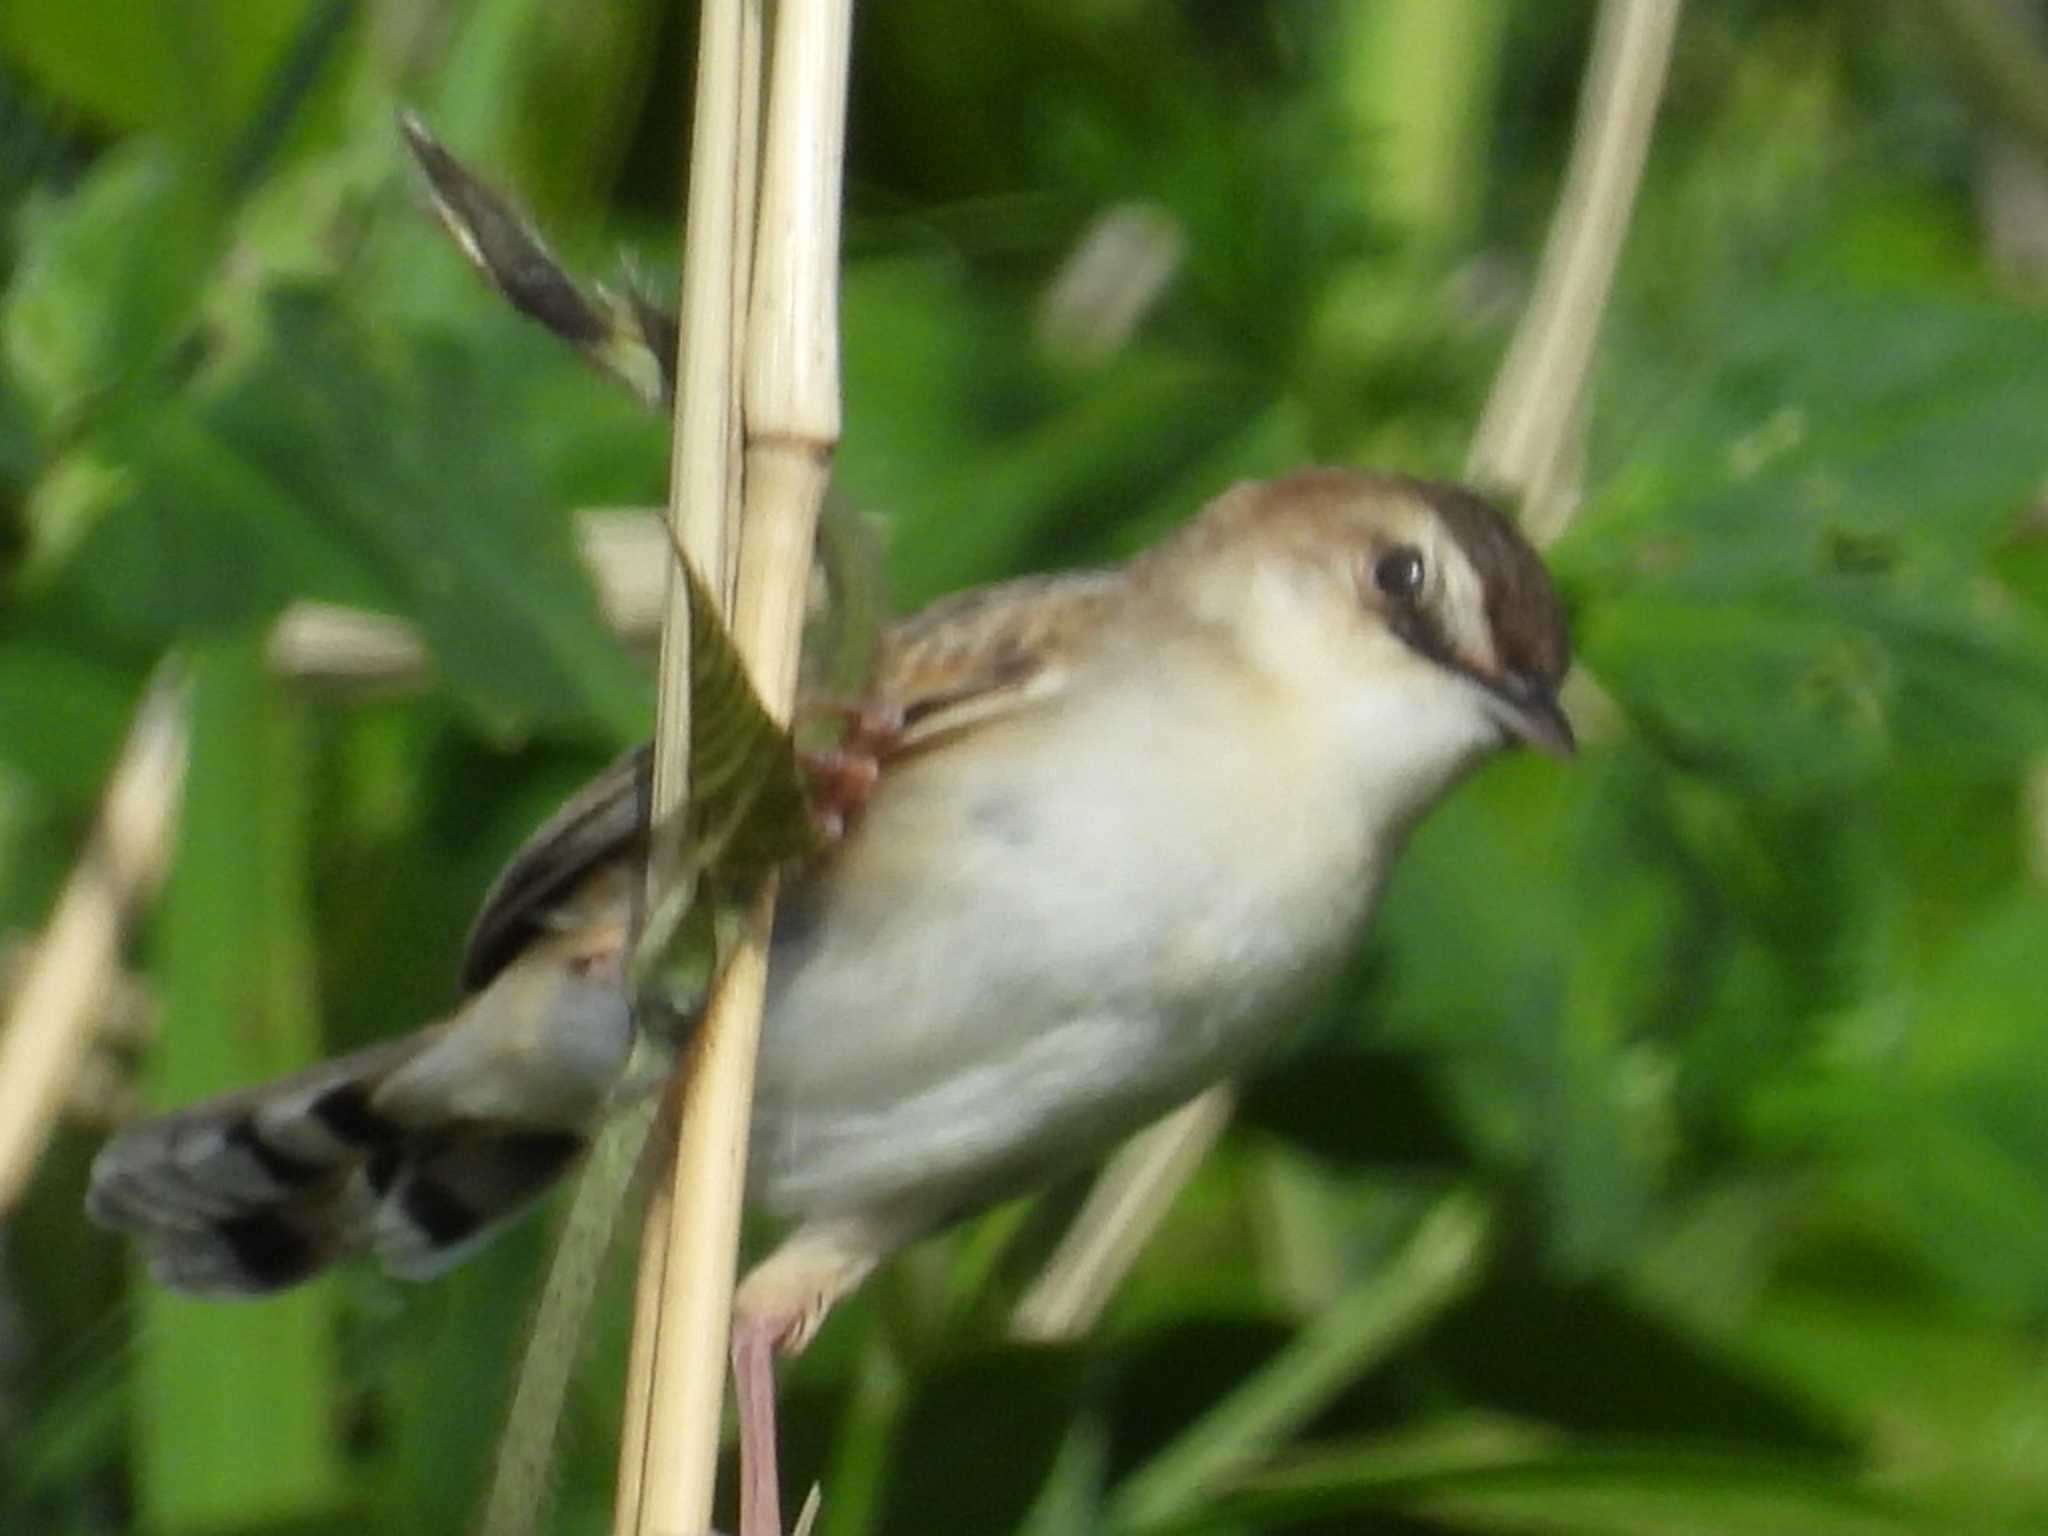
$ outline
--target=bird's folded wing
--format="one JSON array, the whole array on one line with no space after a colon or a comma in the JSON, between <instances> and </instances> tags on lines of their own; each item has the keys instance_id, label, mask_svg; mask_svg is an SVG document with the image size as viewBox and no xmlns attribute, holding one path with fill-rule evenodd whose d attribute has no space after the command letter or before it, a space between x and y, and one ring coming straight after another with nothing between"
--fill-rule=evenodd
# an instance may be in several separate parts
<instances>
[{"instance_id":1,"label":"bird's folded wing","mask_svg":"<svg viewBox=\"0 0 2048 1536\"><path fill-rule=\"evenodd\" d=\"M1087 571L1023 578L971 590L941 600L891 628L883 637L871 697L873 704L900 717L902 729L890 748L894 754L916 751L988 721L1008 717L1057 695L1068 683L1070 662L1104 621L1125 578L1119 572Z\"/></svg>"},{"instance_id":2,"label":"bird's folded wing","mask_svg":"<svg viewBox=\"0 0 2048 1536\"><path fill-rule=\"evenodd\" d=\"M466 941L460 979L465 990L482 988L543 932L559 931L575 920L576 896L594 881L614 885L606 873L621 860L637 864L643 841L651 784L652 747L644 743L616 760L570 798L521 845L487 891Z\"/></svg>"},{"instance_id":3,"label":"bird's folded wing","mask_svg":"<svg viewBox=\"0 0 2048 1536\"><path fill-rule=\"evenodd\" d=\"M1086 571L1013 580L949 596L891 627L882 637L866 705L881 718L900 721L900 728L880 748L883 760L926 750L996 719L1008 718L1058 695L1068 682L1070 661L1105 620L1124 577L1118 572ZM650 794L651 748L643 745L617 760L577 793L521 846L486 894L466 944L461 981L469 990L484 986L541 933L562 931L585 919L588 892L618 889L615 864L640 858Z\"/></svg>"}]
</instances>

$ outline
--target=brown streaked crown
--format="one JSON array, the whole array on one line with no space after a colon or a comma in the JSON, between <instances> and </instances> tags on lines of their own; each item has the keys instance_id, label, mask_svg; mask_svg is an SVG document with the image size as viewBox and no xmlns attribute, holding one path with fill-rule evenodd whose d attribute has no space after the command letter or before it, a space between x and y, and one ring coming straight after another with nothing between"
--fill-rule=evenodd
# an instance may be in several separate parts
<instances>
[{"instance_id":1,"label":"brown streaked crown","mask_svg":"<svg viewBox=\"0 0 2048 1536\"><path fill-rule=\"evenodd\" d=\"M1502 672L1538 680L1553 690L1561 683L1569 664L1569 640L1563 613L1547 571L1534 549L1501 510L1476 492L1460 485L1401 477L1390 482L1431 507L1445 524L1483 584L1485 614L1495 645Z\"/></svg>"}]
</instances>

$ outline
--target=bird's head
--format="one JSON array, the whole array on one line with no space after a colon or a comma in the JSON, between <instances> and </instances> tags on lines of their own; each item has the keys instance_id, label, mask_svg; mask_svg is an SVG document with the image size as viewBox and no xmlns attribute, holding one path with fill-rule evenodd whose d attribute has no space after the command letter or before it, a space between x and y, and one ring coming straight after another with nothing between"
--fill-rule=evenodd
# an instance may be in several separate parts
<instances>
[{"instance_id":1,"label":"bird's head","mask_svg":"<svg viewBox=\"0 0 2048 1536\"><path fill-rule=\"evenodd\" d=\"M1480 495L1458 486L1332 469L1315 469L1233 487L1146 559L1142 581L1224 634L1261 675L1308 713L1336 722L1361 767L1378 780L1392 774L1426 800L1464 768L1502 746L1520 743L1563 757L1574 751L1573 733L1556 697L1569 661L1563 613L1540 558L1504 515Z\"/></svg>"}]
</instances>

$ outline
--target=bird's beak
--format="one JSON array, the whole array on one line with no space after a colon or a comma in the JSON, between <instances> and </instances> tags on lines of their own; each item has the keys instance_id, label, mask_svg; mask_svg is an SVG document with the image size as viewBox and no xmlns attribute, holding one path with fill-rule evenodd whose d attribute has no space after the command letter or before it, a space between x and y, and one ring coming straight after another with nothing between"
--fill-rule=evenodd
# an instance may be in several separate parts
<instances>
[{"instance_id":1,"label":"bird's beak","mask_svg":"<svg viewBox=\"0 0 2048 1536\"><path fill-rule=\"evenodd\" d=\"M1541 752L1562 759L1576 755L1576 736L1558 701L1554 688L1540 679L1513 673L1481 679L1483 686L1498 705L1497 716L1508 734Z\"/></svg>"}]
</instances>

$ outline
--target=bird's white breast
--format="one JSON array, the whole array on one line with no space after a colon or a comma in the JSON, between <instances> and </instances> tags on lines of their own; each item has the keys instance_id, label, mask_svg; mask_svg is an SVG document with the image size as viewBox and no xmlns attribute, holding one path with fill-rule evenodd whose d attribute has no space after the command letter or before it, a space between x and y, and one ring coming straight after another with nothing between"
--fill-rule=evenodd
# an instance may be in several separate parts
<instances>
[{"instance_id":1,"label":"bird's white breast","mask_svg":"<svg viewBox=\"0 0 2048 1536\"><path fill-rule=\"evenodd\" d=\"M1083 1161L1243 1061L1338 954L1368 906L1381 862L1371 819L1342 775L1304 776L1299 764L1327 759L1247 734L1246 699L1218 691L1240 684L1166 661L1093 683L1045 712L996 725L892 770L856 833L826 872L790 894L777 934L758 1080L752 1171L756 1196L792 1216L897 1209L937 1217L1064 1163Z\"/></svg>"}]
</instances>

